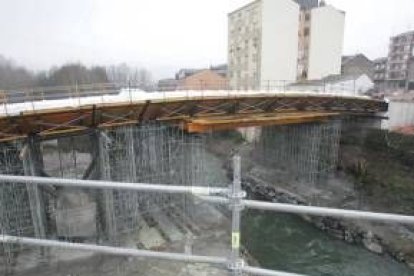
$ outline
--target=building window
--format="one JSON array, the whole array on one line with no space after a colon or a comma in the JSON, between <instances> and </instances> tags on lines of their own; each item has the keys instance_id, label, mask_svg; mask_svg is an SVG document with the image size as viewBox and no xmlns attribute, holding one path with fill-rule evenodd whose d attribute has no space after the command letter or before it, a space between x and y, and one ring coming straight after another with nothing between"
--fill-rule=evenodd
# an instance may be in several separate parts
<instances>
[{"instance_id":1,"label":"building window","mask_svg":"<svg viewBox=\"0 0 414 276\"><path fill-rule=\"evenodd\" d=\"M306 21L309 21L310 19L310 14L308 13L306 13L305 18Z\"/></svg>"},{"instance_id":2,"label":"building window","mask_svg":"<svg viewBox=\"0 0 414 276\"><path fill-rule=\"evenodd\" d=\"M307 26L304 30L304 35L305 37L309 36L310 32L309 28Z\"/></svg>"}]
</instances>

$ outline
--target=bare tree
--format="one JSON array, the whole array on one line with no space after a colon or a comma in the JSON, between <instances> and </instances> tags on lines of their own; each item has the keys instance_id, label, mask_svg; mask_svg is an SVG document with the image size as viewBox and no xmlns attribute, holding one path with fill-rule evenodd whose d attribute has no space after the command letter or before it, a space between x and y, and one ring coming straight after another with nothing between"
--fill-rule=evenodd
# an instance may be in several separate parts
<instances>
[{"instance_id":1,"label":"bare tree","mask_svg":"<svg viewBox=\"0 0 414 276\"><path fill-rule=\"evenodd\" d=\"M149 90L153 87L153 82L151 73L147 70L143 68L131 67L125 63L121 63L123 64L109 66L106 70L108 77L109 81L115 83L125 86L130 86L139 88L145 90Z\"/></svg>"},{"instance_id":2,"label":"bare tree","mask_svg":"<svg viewBox=\"0 0 414 276\"><path fill-rule=\"evenodd\" d=\"M58 68L52 68L48 74L43 74L39 76L39 82L40 86L50 86L71 85L82 84L103 83L107 83L108 79L105 68L97 66L90 68L88 68L83 65L79 63L73 63L64 65Z\"/></svg>"}]
</instances>

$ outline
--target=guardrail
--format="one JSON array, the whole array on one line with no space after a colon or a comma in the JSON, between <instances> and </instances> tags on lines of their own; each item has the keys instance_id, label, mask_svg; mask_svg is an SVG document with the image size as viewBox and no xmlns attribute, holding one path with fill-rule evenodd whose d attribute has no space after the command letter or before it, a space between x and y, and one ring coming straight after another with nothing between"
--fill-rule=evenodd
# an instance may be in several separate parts
<instances>
[{"instance_id":1,"label":"guardrail","mask_svg":"<svg viewBox=\"0 0 414 276\"><path fill-rule=\"evenodd\" d=\"M119 102L132 102L150 100L161 100L165 101L176 98L184 98L189 99L200 98L217 97L236 98L241 96L263 94L278 94L282 93L315 94L349 97L361 96L364 94L359 91L357 87L350 85L337 85L322 83L317 85L311 84L292 84L286 81L264 81L262 84L254 87L245 86L235 87L230 86L226 83L208 83L204 82L182 86L172 86L162 87L153 91L144 91L136 87L125 85L109 83L67 86L37 88L17 90L0 91L0 115L11 115L26 111L33 112L38 110L63 107L78 107L95 104L107 104Z\"/></svg>"},{"instance_id":2,"label":"guardrail","mask_svg":"<svg viewBox=\"0 0 414 276\"><path fill-rule=\"evenodd\" d=\"M101 190L112 190L158 192L178 194L190 194L211 203L227 205L230 209L232 225L231 232L231 254L227 258L152 251L86 244L55 241L35 238L12 236L7 233L5 229L1 229L3 233L0 237L0 243L65 249L87 251L115 256L139 257L181 262L204 263L221 266L227 269L233 275L240 275L245 272L254 275L301 276L297 274L270 270L248 266L240 257L240 225L241 213L244 208L255 209L295 214L303 214L315 216L333 217L349 219L357 219L389 223L414 224L414 217L401 215L357 211L307 206L300 206L287 204L271 203L244 199L246 194L241 188L241 172L240 157L235 156L233 161L234 165L233 183L229 188L197 187L163 185L140 183L124 183L105 181L92 181L36 177L26 176L20 176L0 175L0 183L7 185L15 183L30 185L51 185L59 187L96 189Z\"/></svg>"}]
</instances>

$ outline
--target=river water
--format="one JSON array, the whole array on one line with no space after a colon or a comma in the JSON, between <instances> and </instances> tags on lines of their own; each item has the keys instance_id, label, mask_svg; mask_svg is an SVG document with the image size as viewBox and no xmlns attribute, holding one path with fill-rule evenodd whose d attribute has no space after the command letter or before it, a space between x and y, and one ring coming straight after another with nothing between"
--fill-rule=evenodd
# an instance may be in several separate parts
<instances>
[{"instance_id":1,"label":"river water","mask_svg":"<svg viewBox=\"0 0 414 276\"><path fill-rule=\"evenodd\" d=\"M351 245L331 237L296 216L288 215L279 215L269 212L249 211L243 215L242 234L243 244L262 266L266 268L298 273L315 276L413 276L414 272L404 265L395 261L389 257L379 256L359 247Z\"/></svg>"},{"instance_id":2,"label":"river water","mask_svg":"<svg viewBox=\"0 0 414 276\"><path fill-rule=\"evenodd\" d=\"M263 268L299 273L312 276L413 276L414 272L405 265L397 262L389 257L380 256L370 252L363 248L351 245L327 235L323 232L295 215L276 214L272 212L250 211L245 210L242 219L242 243ZM209 172L208 181L210 185L226 186L230 181L222 167L222 161L212 154L207 153L205 165Z\"/></svg>"}]
</instances>

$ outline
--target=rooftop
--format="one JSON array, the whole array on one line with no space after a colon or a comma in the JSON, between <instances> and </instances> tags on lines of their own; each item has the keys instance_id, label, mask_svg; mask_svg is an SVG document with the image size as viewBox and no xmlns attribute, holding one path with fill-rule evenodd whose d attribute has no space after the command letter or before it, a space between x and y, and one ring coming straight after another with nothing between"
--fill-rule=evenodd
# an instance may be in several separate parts
<instances>
[{"instance_id":1,"label":"rooftop","mask_svg":"<svg viewBox=\"0 0 414 276\"><path fill-rule=\"evenodd\" d=\"M262 0L255 0L251 2L238 8L235 10L229 13L228 12L228 16L230 16L240 11L245 9L246 8L255 4L260 1Z\"/></svg>"},{"instance_id":2,"label":"rooftop","mask_svg":"<svg viewBox=\"0 0 414 276\"><path fill-rule=\"evenodd\" d=\"M358 54L345 56L342 57L342 65L347 65L345 64L355 59L356 58L362 58L366 59L366 60L371 62L371 60L363 54L361 53Z\"/></svg>"},{"instance_id":3,"label":"rooftop","mask_svg":"<svg viewBox=\"0 0 414 276\"><path fill-rule=\"evenodd\" d=\"M382 57L380 58L379 58L372 60L376 63L380 63L385 62L389 59L386 57Z\"/></svg>"},{"instance_id":4,"label":"rooftop","mask_svg":"<svg viewBox=\"0 0 414 276\"><path fill-rule=\"evenodd\" d=\"M402 33L396 35L391 37L391 39L392 39L408 35L414 34L414 30L410 31L409 31Z\"/></svg>"}]
</instances>

